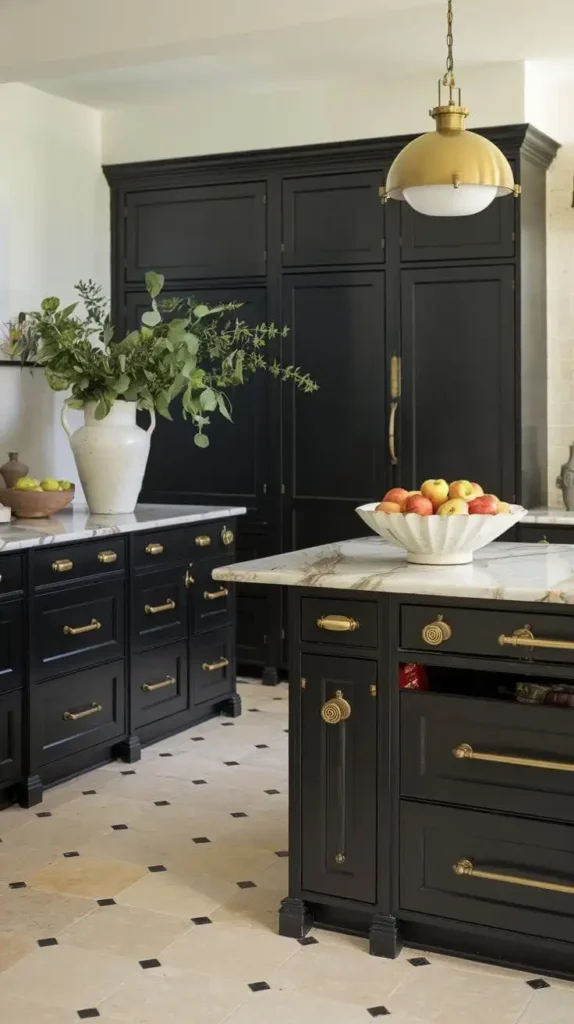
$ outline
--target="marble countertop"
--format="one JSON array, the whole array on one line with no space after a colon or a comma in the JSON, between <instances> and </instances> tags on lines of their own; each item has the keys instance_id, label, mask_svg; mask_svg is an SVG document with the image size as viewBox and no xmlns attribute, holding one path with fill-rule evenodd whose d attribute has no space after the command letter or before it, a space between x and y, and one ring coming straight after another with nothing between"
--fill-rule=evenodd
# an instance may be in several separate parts
<instances>
[{"instance_id":1,"label":"marble countertop","mask_svg":"<svg viewBox=\"0 0 574 1024\"><path fill-rule=\"evenodd\" d=\"M13 518L9 524L0 524L0 552L6 552L41 546L177 525L199 523L210 520L232 518L246 513L246 507L186 505L142 504L136 507L134 513L122 515L91 515L86 505L71 507L47 519L34 519L28 520Z\"/></svg>"},{"instance_id":2,"label":"marble countertop","mask_svg":"<svg viewBox=\"0 0 574 1024\"><path fill-rule=\"evenodd\" d=\"M473 564L458 566L422 566L408 564L404 551L374 536L331 544L218 568L213 573L214 579L227 581L432 596L574 604L574 545L550 545L497 542L477 551Z\"/></svg>"},{"instance_id":3,"label":"marble countertop","mask_svg":"<svg viewBox=\"0 0 574 1024\"><path fill-rule=\"evenodd\" d=\"M530 509L526 517L522 520L522 524L554 525L569 526L574 526L574 511L569 511L565 508L556 508L542 507Z\"/></svg>"}]
</instances>

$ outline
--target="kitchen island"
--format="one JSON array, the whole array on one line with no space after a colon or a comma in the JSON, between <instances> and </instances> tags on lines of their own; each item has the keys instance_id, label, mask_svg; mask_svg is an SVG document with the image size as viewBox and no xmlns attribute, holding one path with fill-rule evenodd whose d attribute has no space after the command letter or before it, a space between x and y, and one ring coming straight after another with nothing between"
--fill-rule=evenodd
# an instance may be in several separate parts
<instances>
[{"instance_id":1,"label":"kitchen island","mask_svg":"<svg viewBox=\"0 0 574 1024\"><path fill-rule=\"evenodd\" d=\"M118 756L129 762L140 759L141 746L221 712L236 716L241 712L235 685L234 601L229 589L212 584L211 571L235 556L235 518L247 511L242 507L141 505L130 515L91 516L86 508L69 509L45 520L15 520L0 527L0 803L18 800L27 807L40 802L44 787Z\"/></svg>"},{"instance_id":2,"label":"kitchen island","mask_svg":"<svg viewBox=\"0 0 574 1024\"><path fill-rule=\"evenodd\" d=\"M373 536L216 569L213 578L230 582L278 584L289 588L290 702L290 889L279 910L279 932L301 939L312 925L369 936L371 953L393 958L405 944L548 973L574 976L574 709L568 705L574 682L574 546L496 542L476 554L472 565L451 567L411 566L404 553ZM400 667L413 663L424 667L428 689L399 689ZM564 705L524 703L548 695Z\"/></svg>"}]
</instances>

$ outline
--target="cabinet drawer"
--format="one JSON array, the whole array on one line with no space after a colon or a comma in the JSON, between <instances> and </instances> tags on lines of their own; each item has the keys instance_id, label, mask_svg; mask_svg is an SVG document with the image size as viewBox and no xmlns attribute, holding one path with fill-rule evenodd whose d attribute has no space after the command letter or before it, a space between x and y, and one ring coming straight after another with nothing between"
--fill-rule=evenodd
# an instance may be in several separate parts
<instances>
[{"instance_id":1,"label":"cabinet drawer","mask_svg":"<svg viewBox=\"0 0 574 1024\"><path fill-rule=\"evenodd\" d=\"M14 692L0 695L0 786L22 776L22 713L21 709L22 701L22 696L20 692Z\"/></svg>"},{"instance_id":2,"label":"cabinet drawer","mask_svg":"<svg viewBox=\"0 0 574 1024\"><path fill-rule=\"evenodd\" d=\"M519 524L516 528L517 536L517 541L524 543L537 543L570 544L574 543L574 526L540 525ZM505 539L507 535L503 535L501 539Z\"/></svg>"},{"instance_id":3,"label":"cabinet drawer","mask_svg":"<svg viewBox=\"0 0 574 1024\"><path fill-rule=\"evenodd\" d=\"M131 665L131 695L132 721L135 728L154 722L189 708L189 692L187 662L187 645L185 641L180 643L166 646L133 657Z\"/></svg>"},{"instance_id":4,"label":"cabinet drawer","mask_svg":"<svg viewBox=\"0 0 574 1024\"><path fill-rule=\"evenodd\" d=\"M22 627L23 609L23 603L20 599L19 600L0 603L0 693L22 687L23 671L23 631Z\"/></svg>"},{"instance_id":5,"label":"cabinet drawer","mask_svg":"<svg viewBox=\"0 0 574 1024\"><path fill-rule=\"evenodd\" d=\"M132 643L134 651L140 651L146 648L185 638L188 631L188 593L185 583L185 570L181 567L146 574L135 578L133 582L132 614Z\"/></svg>"},{"instance_id":6,"label":"cabinet drawer","mask_svg":"<svg viewBox=\"0 0 574 1024\"><path fill-rule=\"evenodd\" d=\"M235 538L235 530L233 520L228 523L217 521L202 523L195 526L185 526L164 530L147 531L143 533L134 533L132 541L133 562L136 568L149 568L173 562L194 561L201 557L234 550Z\"/></svg>"},{"instance_id":7,"label":"cabinet drawer","mask_svg":"<svg viewBox=\"0 0 574 1024\"><path fill-rule=\"evenodd\" d=\"M230 560L229 556L217 559L212 559L193 564L190 569L194 582L190 589L192 605L192 612L193 632L198 633L229 625L231 621L233 598L233 587L228 583L220 582L212 580L212 571L221 566L229 564Z\"/></svg>"},{"instance_id":8,"label":"cabinet drawer","mask_svg":"<svg viewBox=\"0 0 574 1024\"><path fill-rule=\"evenodd\" d=\"M33 602L32 623L33 646L31 656L32 675L35 680L73 671L124 656L124 588L122 580L107 580L96 584L65 588L57 592L49 592L36 595Z\"/></svg>"},{"instance_id":9,"label":"cabinet drawer","mask_svg":"<svg viewBox=\"0 0 574 1024\"><path fill-rule=\"evenodd\" d=\"M23 585L22 564L22 556L18 554L9 554L0 556L0 595L22 590Z\"/></svg>"},{"instance_id":10,"label":"cabinet drawer","mask_svg":"<svg viewBox=\"0 0 574 1024\"><path fill-rule=\"evenodd\" d=\"M404 911L414 911L526 934L571 941L574 922L574 827L513 817L403 802L401 806L400 855L400 908Z\"/></svg>"},{"instance_id":11,"label":"cabinet drawer","mask_svg":"<svg viewBox=\"0 0 574 1024\"><path fill-rule=\"evenodd\" d=\"M234 636L230 630L211 635L203 641L194 642L191 649L190 672L190 687L192 703L197 707L231 693L235 687L235 661Z\"/></svg>"},{"instance_id":12,"label":"cabinet drawer","mask_svg":"<svg viewBox=\"0 0 574 1024\"><path fill-rule=\"evenodd\" d=\"M341 599L333 599L325 597L311 598L303 597L301 601L301 638L303 642L318 642L341 646L360 647L376 647L378 643L378 606L376 602L356 601L347 598Z\"/></svg>"},{"instance_id":13,"label":"cabinet drawer","mask_svg":"<svg viewBox=\"0 0 574 1024\"><path fill-rule=\"evenodd\" d=\"M31 704L33 758L38 766L116 738L125 732L125 714L124 669L123 662L116 662L46 682L31 689Z\"/></svg>"},{"instance_id":14,"label":"cabinet drawer","mask_svg":"<svg viewBox=\"0 0 574 1024\"><path fill-rule=\"evenodd\" d=\"M524 611L482 610L478 608L442 607L433 605L402 605L400 648L412 651L440 651L449 654L466 654L516 660L526 659L530 662L540 662L574 664L574 617L570 614L541 614ZM527 628L536 641L555 641L565 646L530 646L530 636L519 634Z\"/></svg>"},{"instance_id":15,"label":"cabinet drawer","mask_svg":"<svg viewBox=\"0 0 574 1024\"><path fill-rule=\"evenodd\" d=\"M125 568L125 546L123 538L111 537L104 537L100 540L55 547L51 546L34 550L31 554L33 585L38 586L63 583L97 575L105 575Z\"/></svg>"}]
</instances>

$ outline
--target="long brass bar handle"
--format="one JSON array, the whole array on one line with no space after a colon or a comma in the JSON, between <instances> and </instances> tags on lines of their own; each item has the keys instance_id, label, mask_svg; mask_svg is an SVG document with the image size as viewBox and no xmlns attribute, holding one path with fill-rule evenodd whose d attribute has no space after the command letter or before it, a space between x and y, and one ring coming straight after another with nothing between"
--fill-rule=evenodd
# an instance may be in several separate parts
<instances>
[{"instance_id":1,"label":"long brass bar handle","mask_svg":"<svg viewBox=\"0 0 574 1024\"><path fill-rule=\"evenodd\" d=\"M141 689L145 692L152 692L166 688L175 685L176 681L174 677L169 676L165 679L156 683L143 683Z\"/></svg>"},{"instance_id":2,"label":"long brass bar handle","mask_svg":"<svg viewBox=\"0 0 574 1024\"><path fill-rule=\"evenodd\" d=\"M227 597L229 593L228 589L222 587L220 590L213 592L204 591L203 596L205 600L214 600Z\"/></svg>"},{"instance_id":3,"label":"long brass bar handle","mask_svg":"<svg viewBox=\"0 0 574 1024\"><path fill-rule=\"evenodd\" d=\"M205 671L215 671L219 669L227 667L230 663L228 659L223 656L219 661L212 663L203 663L202 668Z\"/></svg>"},{"instance_id":4,"label":"long brass bar handle","mask_svg":"<svg viewBox=\"0 0 574 1024\"><path fill-rule=\"evenodd\" d=\"M462 859L453 864L453 870L456 875L469 877L538 889L574 895L574 885L566 885L557 883L541 881L525 877L480 870L476 868L470 860Z\"/></svg>"},{"instance_id":5,"label":"long brass bar handle","mask_svg":"<svg viewBox=\"0 0 574 1024\"><path fill-rule=\"evenodd\" d=\"M390 408L388 432L388 444L390 461L392 465L398 465L398 459L396 453L396 442L395 435L396 415L398 408L398 401L395 400L391 402Z\"/></svg>"},{"instance_id":6,"label":"long brass bar handle","mask_svg":"<svg viewBox=\"0 0 574 1024\"><path fill-rule=\"evenodd\" d=\"M78 712L66 711L62 716L64 721L70 721L74 722L91 716L103 711L103 706L98 703L93 703L90 707Z\"/></svg>"},{"instance_id":7,"label":"long brass bar handle","mask_svg":"<svg viewBox=\"0 0 574 1024\"><path fill-rule=\"evenodd\" d=\"M144 608L146 614L152 615L166 612L174 610L176 607L176 603L172 599L168 599L163 605L153 606L146 604Z\"/></svg>"},{"instance_id":8,"label":"long brass bar handle","mask_svg":"<svg viewBox=\"0 0 574 1024\"><path fill-rule=\"evenodd\" d=\"M64 624L63 630L64 634L75 636L98 630L102 627L102 623L96 619L92 619L91 623L80 627L72 627Z\"/></svg>"},{"instance_id":9,"label":"long brass bar handle","mask_svg":"<svg viewBox=\"0 0 574 1024\"><path fill-rule=\"evenodd\" d=\"M359 628L360 624L357 620L349 616L335 615L322 616L316 620L316 624L319 629L335 632L341 632L354 631Z\"/></svg>"},{"instance_id":10,"label":"long brass bar handle","mask_svg":"<svg viewBox=\"0 0 574 1024\"><path fill-rule=\"evenodd\" d=\"M345 721L351 716L351 706L348 701L344 698L341 690L337 690L335 696L324 703L321 709L321 717L325 723L335 725Z\"/></svg>"},{"instance_id":11,"label":"long brass bar handle","mask_svg":"<svg viewBox=\"0 0 574 1024\"><path fill-rule=\"evenodd\" d=\"M462 743L453 749L452 753L455 758L520 766L569 772L574 772L574 763L553 761L499 754L475 752L469 743Z\"/></svg>"},{"instance_id":12,"label":"long brass bar handle","mask_svg":"<svg viewBox=\"0 0 574 1024\"><path fill-rule=\"evenodd\" d=\"M517 630L511 635L501 634L498 638L498 645L503 646L550 649L567 650L574 651L574 641L563 640L541 639L535 638L529 626Z\"/></svg>"}]
</instances>

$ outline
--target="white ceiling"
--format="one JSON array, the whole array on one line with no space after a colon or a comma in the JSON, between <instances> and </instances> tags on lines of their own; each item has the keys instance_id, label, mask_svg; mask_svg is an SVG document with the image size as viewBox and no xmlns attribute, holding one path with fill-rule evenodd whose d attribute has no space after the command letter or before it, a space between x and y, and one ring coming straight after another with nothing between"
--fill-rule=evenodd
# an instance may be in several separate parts
<instances>
[{"instance_id":1,"label":"white ceiling","mask_svg":"<svg viewBox=\"0 0 574 1024\"><path fill-rule=\"evenodd\" d=\"M157 101L198 89L271 90L348 78L395 78L400 91L402 77L414 69L438 78L444 62L446 0L208 0L16 0L0 0L0 80L24 80L42 89L98 108ZM574 0L455 0L455 55L460 66L524 60L561 61L574 69Z\"/></svg>"}]
</instances>

